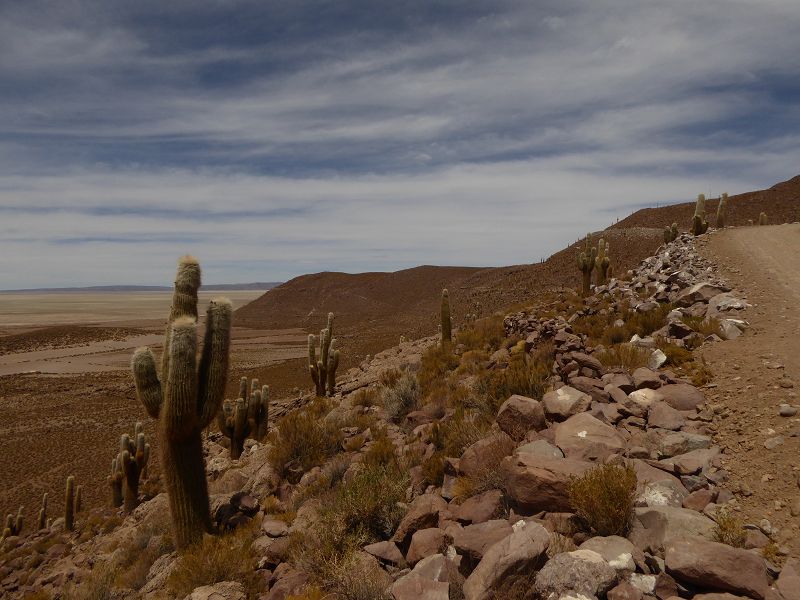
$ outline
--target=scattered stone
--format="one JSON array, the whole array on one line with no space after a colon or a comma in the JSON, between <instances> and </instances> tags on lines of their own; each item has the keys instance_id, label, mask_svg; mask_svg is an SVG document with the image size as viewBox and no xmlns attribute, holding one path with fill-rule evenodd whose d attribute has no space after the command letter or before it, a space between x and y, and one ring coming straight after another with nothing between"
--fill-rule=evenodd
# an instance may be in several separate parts
<instances>
[{"instance_id":1,"label":"scattered stone","mask_svg":"<svg viewBox=\"0 0 800 600\"><path fill-rule=\"evenodd\" d=\"M575 551L557 554L540 570L535 579L534 590L541 598L550 599L564 598L568 593L579 594L591 597L601 597L617 583L618 579L616 570L607 563L599 553L587 549L580 549Z\"/></svg>"},{"instance_id":2,"label":"scattered stone","mask_svg":"<svg viewBox=\"0 0 800 600\"><path fill-rule=\"evenodd\" d=\"M794 406L787 404L780 404L779 415L783 417L791 417L796 416L798 412L798 408Z\"/></svg>"},{"instance_id":3,"label":"scattered stone","mask_svg":"<svg viewBox=\"0 0 800 600\"><path fill-rule=\"evenodd\" d=\"M527 432L531 430L540 431L546 427L544 410L537 400L523 396L514 394L501 405L496 418L499 428L517 441L524 439Z\"/></svg>"},{"instance_id":4,"label":"scattered stone","mask_svg":"<svg viewBox=\"0 0 800 600\"><path fill-rule=\"evenodd\" d=\"M764 447L769 450L772 450L784 444L784 440L783 436L775 436L768 439L764 441Z\"/></svg>"},{"instance_id":5,"label":"scattered stone","mask_svg":"<svg viewBox=\"0 0 800 600\"><path fill-rule=\"evenodd\" d=\"M557 421L563 421L576 414L586 411L590 406L592 399L589 395L569 386L564 386L556 390L545 394L542 399L542 403L545 413L549 419Z\"/></svg>"}]
</instances>

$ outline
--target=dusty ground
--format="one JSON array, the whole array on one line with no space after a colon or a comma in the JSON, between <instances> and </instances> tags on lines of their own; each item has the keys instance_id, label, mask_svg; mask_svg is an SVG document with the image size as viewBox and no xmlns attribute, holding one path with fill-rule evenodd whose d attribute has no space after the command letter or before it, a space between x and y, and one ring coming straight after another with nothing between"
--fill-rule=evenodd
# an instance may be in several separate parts
<instances>
[{"instance_id":1,"label":"dusty ground","mask_svg":"<svg viewBox=\"0 0 800 600\"><path fill-rule=\"evenodd\" d=\"M800 513L792 517L790 512L792 504L800 501L800 416L779 417L779 406L783 403L800 406L800 259L800 224L763 227L743 227L712 234L702 246L702 251L720 265L720 271L753 306L745 314L752 327L739 339L711 345L702 352L718 386L709 391L710 400L722 403L730 413L719 421L718 440L726 449L726 468L730 471L732 488L742 490L738 495L743 515L748 521L757 523L764 517L781 530L778 538L788 544L796 555L800 550ZM765 447L765 441L780 436L783 442L772 450Z\"/></svg>"}]
</instances>

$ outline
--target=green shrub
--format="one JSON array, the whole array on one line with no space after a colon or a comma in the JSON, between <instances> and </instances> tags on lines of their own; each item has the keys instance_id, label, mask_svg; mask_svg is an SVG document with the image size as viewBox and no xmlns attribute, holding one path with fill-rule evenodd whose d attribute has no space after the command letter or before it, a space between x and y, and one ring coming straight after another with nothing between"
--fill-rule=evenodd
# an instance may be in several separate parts
<instances>
[{"instance_id":1,"label":"green shrub","mask_svg":"<svg viewBox=\"0 0 800 600\"><path fill-rule=\"evenodd\" d=\"M384 387L381 396L381 401L386 412L390 419L396 421L400 421L411 411L417 408L421 395L420 385L415 375L405 371L402 376L398 379L392 387Z\"/></svg>"},{"instance_id":2,"label":"green shrub","mask_svg":"<svg viewBox=\"0 0 800 600\"><path fill-rule=\"evenodd\" d=\"M512 350L508 368L490 371L478 381L479 390L488 398L495 412L504 401L512 395L517 394L537 399L541 398L546 390L551 371L554 358L554 349L552 343L537 348L532 355L527 355L519 344Z\"/></svg>"},{"instance_id":3,"label":"green shrub","mask_svg":"<svg viewBox=\"0 0 800 600\"><path fill-rule=\"evenodd\" d=\"M576 514L599 535L604 536L616 535L625 536L630 528L634 513L634 502L637 485L637 478L633 466L627 463L601 465L591 469L579 477L572 478L569 485L569 500Z\"/></svg>"}]
</instances>

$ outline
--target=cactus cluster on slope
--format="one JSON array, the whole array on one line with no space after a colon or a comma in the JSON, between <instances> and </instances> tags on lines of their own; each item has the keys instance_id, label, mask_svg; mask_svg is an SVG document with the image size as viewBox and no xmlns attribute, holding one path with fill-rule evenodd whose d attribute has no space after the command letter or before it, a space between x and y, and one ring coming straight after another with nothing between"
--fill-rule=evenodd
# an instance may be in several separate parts
<instances>
[{"instance_id":1,"label":"cactus cluster on slope","mask_svg":"<svg viewBox=\"0 0 800 600\"><path fill-rule=\"evenodd\" d=\"M140 480L147 478L147 469L150 453L150 446L146 441L142 423L137 421L134 428L134 442L127 433L120 437L119 453L111 462L111 472L107 480L112 490L112 506L117 507L124 505L125 512L130 512L139 505L138 493Z\"/></svg>"},{"instance_id":2,"label":"cactus cluster on slope","mask_svg":"<svg viewBox=\"0 0 800 600\"><path fill-rule=\"evenodd\" d=\"M4 527L1 540L11 536L17 536L21 534L24 524L23 508L21 505L16 516L10 513L7 515Z\"/></svg>"},{"instance_id":3,"label":"cactus cluster on slope","mask_svg":"<svg viewBox=\"0 0 800 600\"><path fill-rule=\"evenodd\" d=\"M604 285L611 275L610 244L601 238L598 242L598 246L594 248L591 244L591 234L587 234L585 240L584 249L578 254L577 259L578 268L582 273L582 295L586 297L591 292L592 272L597 271L596 280L597 285Z\"/></svg>"},{"instance_id":4,"label":"cactus cluster on slope","mask_svg":"<svg viewBox=\"0 0 800 600\"><path fill-rule=\"evenodd\" d=\"M317 359L315 350L317 339L312 333L308 337L309 371L315 385L316 395L322 397L335 395L335 379L340 357L339 351L335 349L335 338L333 338L333 327L334 313L328 313L327 327L320 332L319 341L319 359Z\"/></svg>"},{"instance_id":5,"label":"cactus cluster on slope","mask_svg":"<svg viewBox=\"0 0 800 600\"><path fill-rule=\"evenodd\" d=\"M160 463L168 494L176 545L183 548L201 539L203 534L211 531L210 511L201 432L217 416L222 404L228 371L232 307L228 299L212 299L207 312L205 336L199 362L197 355L197 307L200 282L200 266L194 257L185 256L179 262L171 310L167 324L160 379L157 373L154 354L147 348L137 349L132 360L132 368L138 397L147 411L158 423Z\"/></svg>"},{"instance_id":6,"label":"cactus cluster on slope","mask_svg":"<svg viewBox=\"0 0 800 600\"><path fill-rule=\"evenodd\" d=\"M664 232L664 239L665 243L669 243L675 241L679 234L679 232L677 223L673 223L670 227L665 227Z\"/></svg>"},{"instance_id":7,"label":"cactus cluster on slope","mask_svg":"<svg viewBox=\"0 0 800 600\"><path fill-rule=\"evenodd\" d=\"M260 442L266 437L268 426L269 385L259 386L259 380L254 378L249 386L247 378L242 376L240 383L239 397L235 401L225 400L222 408L217 417L217 423L220 430L230 441L230 455L232 459L238 459L243 452L245 440L250 437Z\"/></svg>"}]
</instances>

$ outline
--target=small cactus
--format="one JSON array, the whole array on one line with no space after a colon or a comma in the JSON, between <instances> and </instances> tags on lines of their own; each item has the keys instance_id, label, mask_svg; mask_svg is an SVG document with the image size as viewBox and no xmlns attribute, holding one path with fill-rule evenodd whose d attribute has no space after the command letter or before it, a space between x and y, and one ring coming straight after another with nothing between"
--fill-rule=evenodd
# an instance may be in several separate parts
<instances>
[{"instance_id":1,"label":"small cactus","mask_svg":"<svg viewBox=\"0 0 800 600\"><path fill-rule=\"evenodd\" d=\"M138 506L139 502L138 496L139 484L149 459L150 451L150 446L146 443L142 423L137 423L135 427L136 442L132 442L127 434L123 434L120 439L120 452L117 457L117 464L123 475L124 487L124 512L130 512Z\"/></svg>"},{"instance_id":2,"label":"small cactus","mask_svg":"<svg viewBox=\"0 0 800 600\"><path fill-rule=\"evenodd\" d=\"M20 505L16 518L12 513L7 515L4 529L2 533L2 539L12 536L18 536L21 534L24 524L23 507Z\"/></svg>"},{"instance_id":3,"label":"small cactus","mask_svg":"<svg viewBox=\"0 0 800 600\"><path fill-rule=\"evenodd\" d=\"M446 288L442 290L441 297L441 340L442 346L452 343L452 330L450 309L449 294L448 290Z\"/></svg>"},{"instance_id":4,"label":"small cactus","mask_svg":"<svg viewBox=\"0 0 800 600\"><path fill-rule=\"evenodd\" d=\"M610 245L601 238L598 242L598 247L597 256L595 260L595 266L597 273L597 285L603 285L606 283L610 266L609 247Z\"/></svg>"},{"instance_id":5,"label":"small cactus","mask_svg":"<svg viewBox=\"0 0 800 600\"><path fill-rule=\"evenodd\" d=\"M66 481L65 500L65 511L64 515L65 521L65 529L71 532L74 528L75 500L75 480L74 476L69 476Z\"/></svg>"},{"instance_id":6,"label":"small cactus","mask_svg":"<svg viewBox=\"0 0 800 600\"><path fill-rule=\"evenodd\" d=\"M585 241L585 245L584 249L577 257L577 264L583 275L582 282L582 296L588 296L591 291L591 276L595 266L597 255L597 248L591 246L591 235L587 234Z\"/></svg>"},{"instance_id":7,"label":"small cactus","mask_svg":"<svg viewBox=\"0 0 800 600\"><path fill-rule=\"evenodd\" d=\"M765 212L761 212L758 219L758 225L760 226L764 226L768 225L768 218L766 213Z\"/></svg>"},{"instance_id":8,"label":"small cactus","mask_svg":"<svg viewBox=\"0 0 800 600\"><path fill-rule=\"evenodd\" d=\"M717 209L716 218L716 229L724 229L725 227L728 193L723 193L720 198Z\"/></svg>"},{"instance_id":9,"label":"small cactus","mask_svg":"<svg viewBox=\"0 0 800 600\"><path fill-rule=\"evenodd\" d=\"M249 437L261 442L266 436L268 425L269 386L265 385L259 389L259 380L254 378L249 387L246 376L240 380L239 398L234 401L225 399L221 412L217 415L217 424L219 429L230 441L230 455L232 459L238 459L243 452L245 440Z\"/></svg>"},{"instance_id":10,"label":"small cactus","mask_svg":"<svg viewBox=\"0 0 800 600\"><path fill-rule=\"evenodd\" d=\"M327 327L320 332L319 340L320 346L320 355L318 360L315 352L316 338L313 334L308 336L309 371L315 386L316 395L322 397L335 394L335 376L339 361L338 351L330 349L333 342L333 327L334 315L331 311L328 315Z\"/></svg>"},{"instance_id":11,"label":"small cactus","mask_svg":"<svg viewBox=\"0 0 800 600\"><path fill-rule=\"evenodd\" d=\"M158 421L160 465L168 494L176 547L182 549L201 539L204 533L211 532L210 506L203 453L202 432L220 411L228 374L232 305L228 299L211 300L205 323L205 336L201 353L198 360L197 325L197 293L200 286L200 267L196 258L185 256L179 263L163 351L161 378L157 374L154 354L147 348L139 348L133 356L132 364L137 396L149 414Z\"/></svg>"},{"instance_id":12,"label":"small cactus","mask_svg":"<svg viewBox=\"0 0 800 600\"><path fill-rule=\"evenodd\" d=\"M111 472L107 479L109 485L112 491L112 506L116 508L121 507L123 503L123 485L124 475L121 462L118 456L113 458L111 464Z\"/></svg>"},{"instance_id":13,"label":"small cactus","mask_svg":"<svg viewBox=\"0 0 800 600\"><path fill-rule=\"evenodd\" d=\"M39 530L43 529L47 527L47 514L48 494L45 492L42 497L42 502L40 510L38 514L38 520L37 525Z\"/></svg>"},{"instance_id":14,"label":"small cactus","mask_svg":"<svg viewBox=\"0 0 800 600\"><path fill-rule=\"evenodd\" d=\"M695 212L693 217L691 229L690 230L693 236L697 236L706 232L708 228L708 223L705 219L705 197L703 194L699 194L697 199Z\"/></svg>"},{"instance_id":15,"label":"small cactus","mask_svg":"<svg viewBox=\"0 0 800 600\"><path fill-rule=\"evenodd\" d=\"M82 485L78 485L76 488L75 499L75 514L81 513L82 507Z\"/></svg>"},{"instance_id":16,"label":"small cactus","mask_svg":"<svg viewBox=\"0 0 800 600\"><path fill-rule=\"evenodd\" d=\"M664 232L664 239L665 243L669 243L675 241L679 234L678 227L677 223L673 223L670 227L665 227Z\"/></svg>"}]
</instances>

